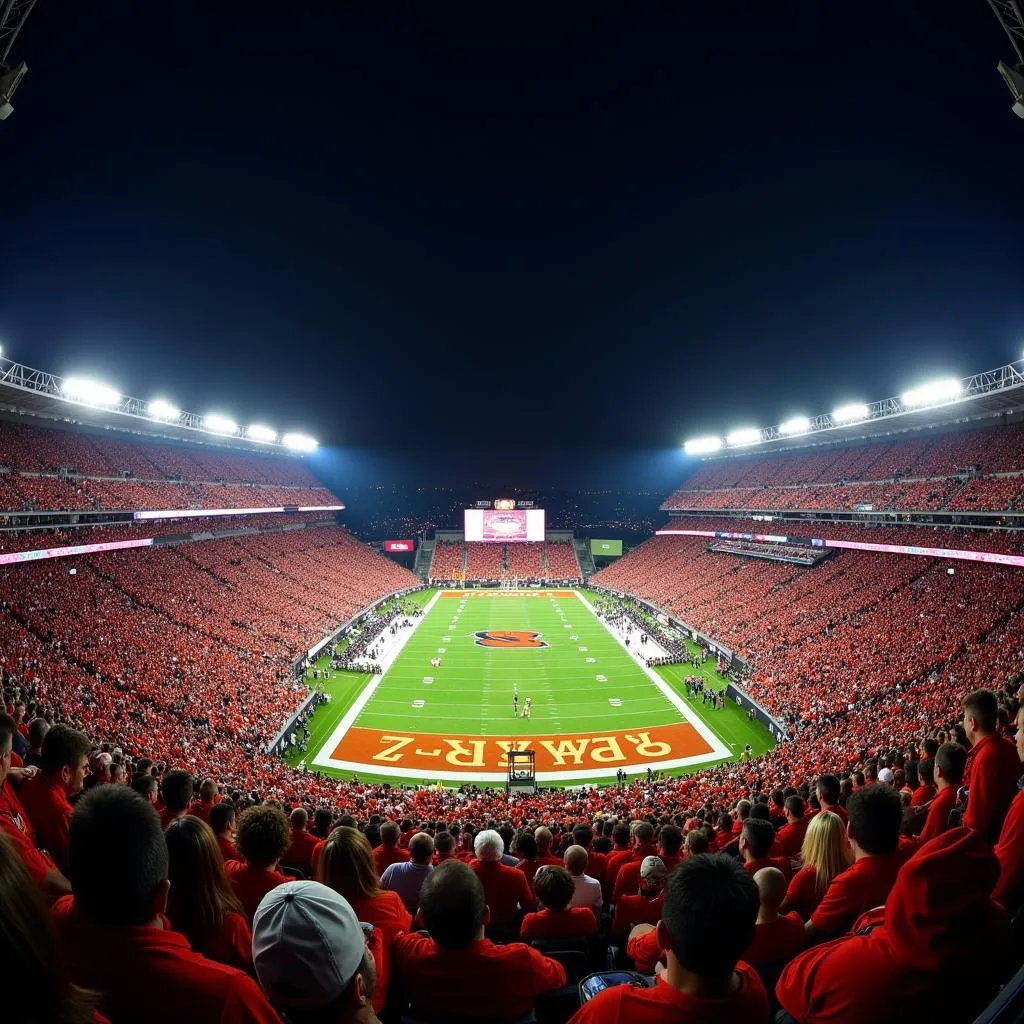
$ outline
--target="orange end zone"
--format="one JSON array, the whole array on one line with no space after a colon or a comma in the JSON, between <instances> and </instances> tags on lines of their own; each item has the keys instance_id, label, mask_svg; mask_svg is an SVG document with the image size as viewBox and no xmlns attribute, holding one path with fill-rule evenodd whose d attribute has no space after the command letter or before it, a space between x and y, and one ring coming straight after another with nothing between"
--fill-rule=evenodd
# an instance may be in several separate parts
<instances>
[{"instance_id":1,"label":"orange end zone","mask_svg":"<svg viewBox=\"0 0 1024 1024\"><path fill-rule=\"evenodd\" d=\"M423 772L428 778L436 771L503 772L508 768L506 755L510 749L535 751L537 773L579 772L588 769L600 772L619 767L642 768L645 764L712 755L714 750L690 723L679 723L645 729L589 735L543 735L528 739L522 738L508 739L472 736L450 736L382 731L353 726L344 735L330 756L334 760L361 763L371 770L386 771L390 768L410 769Z\"/></svg>"},{"instance_id":2,"label":"orange end zone","mask_svg":"<svg viewBox=\"0 0 1024 1024\"><path fill-rule=\"evenodd\" d=\"M577 596L575 591L557 590L526 590L510 591L484 589L480 590L444 590L439 593L440 598L445 599L470 597L475 598L535 597L573 598Z\"/></svg>"}]
</instances>

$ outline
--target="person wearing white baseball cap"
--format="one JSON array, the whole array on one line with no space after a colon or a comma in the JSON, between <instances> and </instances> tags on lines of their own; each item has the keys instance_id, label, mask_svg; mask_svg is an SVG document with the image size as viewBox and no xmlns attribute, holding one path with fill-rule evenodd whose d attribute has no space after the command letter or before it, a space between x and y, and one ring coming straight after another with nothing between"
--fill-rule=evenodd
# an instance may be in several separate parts
<instances>
[{"instance_id":1,"label":"person wearing white baseball cap","mask_svg":"<svg viewBox=\"0 0 1024 1024\"><path fill-rule=\"evenodd\" d=\"M367 943L367 935L348 902L334 890L316 881L304 880L281 884L263 896L253 920L252 951L256 975L269 1001L289 1024L380 1024L371 1004L377 976L374 957Z\"/></svg>"},{"instance_id":2,"label":"person wearing white baseball cap","mask_svg":"<svg viewBox=\"0 0 1024 1024\"><path fill-rule=\"evenodd\" d=\"M894 773L889 767L883 767L878 773L878 779L879 783L890 786L892 785L894 778Z\"/></svg>"}]
</instances>

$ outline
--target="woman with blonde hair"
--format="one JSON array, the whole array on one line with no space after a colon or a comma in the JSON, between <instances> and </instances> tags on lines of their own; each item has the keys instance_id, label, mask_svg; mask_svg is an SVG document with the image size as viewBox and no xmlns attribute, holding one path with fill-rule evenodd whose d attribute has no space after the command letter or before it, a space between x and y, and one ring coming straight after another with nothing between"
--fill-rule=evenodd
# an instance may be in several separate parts
<instances>
[{"instance_id":1,"label":"woman with blonde hair","mask_svg":"<svg viewBox=\"0 0 1024 1024\"><path fill-rule=\"evenodd\" d=\"M412 917L397 892L382 890L369 842L364 834L354 827L343 826L334 829L328 837L318 863L316 880L335 890L350 903L359 921L371 924L382 931L386 947L390 948L391 941L399 932L412 930Z\"/></svg>"},{"instance_id":2,"label":"woman with blonde hair","mask_svg":"<svg viewBox=\"0 0 1024 1024\"><path fill-rule=\"evenodd\" d=\"M807 828L801 851L802 866L789 883L785 899L780 909L780 914L795 911L806 921L813 914L833 879L852 864L853 856L842 821L836 813L825 811L817 814L812 818Z\"/></svg>"},{"instance_id":3,"label":"woman with blonde hair","mask_svg":"<svg viewBox=\"0 0 1024 1024\"><path fill-rule=\"evenodd\" d=\"M212 960L252 973L251 935L242 905L226 876L222 856L213 830L203 820L191 815L183 815L172 822L164 832L169 855L168 876L170 883L167 905L167 915L173 928L187 937L192 948Z\"/></svg>"}]
</instances>

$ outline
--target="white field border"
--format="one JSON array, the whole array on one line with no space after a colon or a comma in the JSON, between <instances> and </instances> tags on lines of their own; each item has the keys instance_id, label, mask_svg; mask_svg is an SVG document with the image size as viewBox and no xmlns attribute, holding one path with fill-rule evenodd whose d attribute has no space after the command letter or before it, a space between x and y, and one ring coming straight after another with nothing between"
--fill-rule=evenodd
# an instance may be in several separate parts
<instances>
[{"instance_id":1,"label":"white field border","mask_svg":"<svg viewBox=\"0 0 1024 1024\"><path fill-rule=\"evenodd\" d=\"M335 750L373 695L387 672L413 634L425 623L427 615L444 593L469 596L480 591L439 591L424 606L422 619L389 650L382 660L382 672L371 678L309 764L313 766L413 780L417 782L503 782L507 780L506 772L444 771L431 772L428 780L422 770L343 760L331 757L328 752ZM711 752L654 762L645 760L625 765L618 764L613 767L553 772L537 772L537 780L541 783L576 782L583 779L614 779L620 767L632 773L649 769L657 771L713 762L732 756L732 752L710 728L692 712L685 702L653 669L649 668L597 614L595 609L581 593L573 588L557 587L550 590L566 591L571 590L586 609L625 650L658 690L680 713L711 748ZM508 591L507 596L521 596L522 592ZM410 728L407 732L416 736L416 729Z\"/></svg>"}]
</instances>

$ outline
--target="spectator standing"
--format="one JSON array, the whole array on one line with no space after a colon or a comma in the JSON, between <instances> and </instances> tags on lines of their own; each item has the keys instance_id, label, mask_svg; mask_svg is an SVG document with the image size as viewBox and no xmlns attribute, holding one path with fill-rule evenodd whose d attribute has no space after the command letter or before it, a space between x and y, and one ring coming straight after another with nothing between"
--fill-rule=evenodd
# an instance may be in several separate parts
<instances>
[{"instance_id":1,"label":"spectator standing","mask_svg":"<svg viewBox=\"0 0 1024 1024\"><path fill-rule=\"evenodd\" d=\"M68 838L72 808L70 800L82 791L88 767L88 757L91 746L87 737L82 733L63 725L57 725L46 733L41 753L40 773L25 783L19 795L23 806L33 824L38 845L48 851L61 871L66 874L68 866Z\"/></svg>"},{"instance_id":2,"label":"spectator standing","mask_svg":"<svg viewBox=\"0 0 1024 1024\"><path fill-rule=\"evenodd\" d=\"M1013 745L998 732L998 702L993 690L984 689L974 691L965 698L963 704L964 712L963 727L971 744L966 771L968 793L966 809L963 816L963 824L978 831L992 845L997 840L1003 820L1016 793L1016 783L1021 769Z\"/></svg>"},{"instance_id":3,"label":"spectator standing","mask_svg":"<svg viewBox=\"0 0 1024 1024\"><path fill-rule=\"evenodd\" d=\"M194 792L194 783L192 777L188 772L181 770L174 770L167 773L163 778L160 786L163 802L163 808L160 812L161 826L166 829L171 822L182 815L188 813Z\"/></svg>"},{"instance_id":4,"label":"spectator standing","mask_svg":"<svg viewBox=\"0 0 1024 1024\"><path fill-rule=\"evenodd\" d=\"M535 910L536 902L524 873L516 868L509 868L499 862L504 849L500 835L495 830L487 829L478 833L474 840L475 859L469 865L480 880L484 890L486 903L489 909L489 925L498 928L517 930L520 913Z\"/></svg>"},{"instance_id":5,"label":"spectator standing","mask_svg":"<svg viewBox=\"0 0 1024 1024\"><path fill-rule=\"evenodd\" d=\"M198 801L193 801L189 809L189 813L209 824L209 817L216 800L217 792L217 785L213 779L205 778L199 787L199 797Z\"/></svg>"},{"instance_id":6,"label":"spectator standing","mask_svg":"<svg viewBox=\"0 0 1024 1024\"><path fill-rule=\"evenodd\" d=\"M210 825L215 835L218 848L225 863L231 860L239 860L239 854L234 842L234 832L236 817L235 807L226 800L212 807L210 814Z\"/></svg>"},{"instance_id":7,"label":"spectator standing","mask_svg":"<svg viewBox=\"0 0 1024 1024\"><path fill-rule=\"evenodd\" d=\"M967 753L960 744L946 743L939 747L933 763L936 795L928 807L927 816L920 834L920 840L926 843L949 828L950 814L956 805L958 791L964 777Z\"/></svg>"},{"instance_id":8,"label":"spectator standing","mask_svg":"<svg viewBox=\"0 0 1024 1024\"><path fill-rule=\"evenodd\" d=\"M994 851L1000 866L999 880L993 893L994 898L1012 911L1016 911L1024 902L1024 787L1018 791L1005 819ZM1018 758L1024 762L1024 705L1018 712L1016 720L1017 728L1015 742Z\"/></svg>"}]
</instances>

